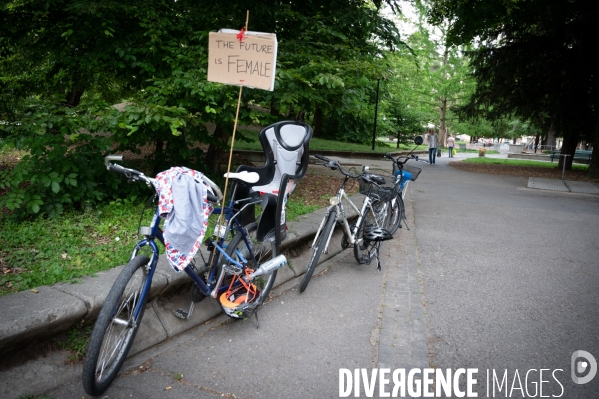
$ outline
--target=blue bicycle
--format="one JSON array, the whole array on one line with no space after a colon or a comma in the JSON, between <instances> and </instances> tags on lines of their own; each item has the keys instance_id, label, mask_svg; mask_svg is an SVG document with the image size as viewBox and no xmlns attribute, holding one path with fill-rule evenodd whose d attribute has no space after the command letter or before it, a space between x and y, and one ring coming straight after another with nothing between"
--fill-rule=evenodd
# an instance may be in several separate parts
<instances>
[{"instance_id":1,"label":"blue bicycle","mask_svg":"<svg viewBox=\"0 0 599 399\"><path fill-rule=\"evenodd\" d=\"M385 154L385 158L389 159L393 164L391 179L394 179L393 188L387 190L393 190L392 200L388 202L387 206L389 210L387 213L387 218L383 225L392 235L401 227L401 222L406 220L404 199L410 181L415 181L421 172L421 168L405 164L410 160L414 160L419 162L428 163L428 162L421 160L416 156L412 154L415 148L423 142L422 136L417 136L414 140L416 147L406 155L395 158L390 154ZM377 171L380 175L388 175L385 172Z\"/></svg>"},{"instance_id":2,"label":"blue bicycle","mask_svg":"<svg viewBox=\"0 0 599 399\"><path fill-rule=\"evenodd\" d=\"M224 221L215 227L215 240L207 239L209 260L198 270L192 261L184 270L193 282L191 295L192 303L188 312L178 311L177 317L185 318L190 317L194 304L209 296L218 299L224 311L232 318L246 318L254 314L268 296L276 278L277 270L287 262L285 256L279 254L276 241L266 239L256 240L258 222L246 224L240 222L240 216L246 209L264 201L259 193L235 201L237 188L255 183L259 178L257 173L244 171L240 173L229 173L229 179L233 181L231 199L223 211ZM144 237L134 248L129 261L116 280L110 291L97 319L90 338L83 370L83 387L88 394L96 396L106 391L117 375L130 349L141 323L159 255L157 240L164 245L165 241L160 225L160 211L158 206L149 227L141 227L140 232ZM106 161L108 170L123 175L133 182L143 182L156 191L158 184L157 180L146 176L142 172L109 162L122 160L122 156L107 156ZM205 176L201 176L201 181L211 188L214 194L208 193L208 202L215 204L222 200L222 193L218 186ZM213 215L220 214L222 208L214 208Z\"/></svg>"}]
</instances>

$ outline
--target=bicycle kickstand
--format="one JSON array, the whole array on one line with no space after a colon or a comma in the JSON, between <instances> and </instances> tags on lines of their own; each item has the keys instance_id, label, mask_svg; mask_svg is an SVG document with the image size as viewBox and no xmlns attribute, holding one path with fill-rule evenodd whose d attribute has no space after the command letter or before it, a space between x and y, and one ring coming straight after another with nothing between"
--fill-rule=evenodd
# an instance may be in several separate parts
<instances>
[{"instance_id":1,"label":"bicycle kickstand","mask_svg":"<svg viewBox=\"0 0 599 399\"><path fill-rule=\"evenodd\" d=\"M258 311L256 310L254 314L255 316L255 318L256 328L259 329L259 322L258 315Z\"/></svg>"},{"instance_id":2,"label":"bicycle kickstand","mask_svg":"<svg viewBox=\"0 0 599 399\"><path fill-rule=\"evenodd\" d=\"M410 230L410 229L407 224L407 219L404 214L404 216L401 217L399 228L400 227L401 229L402 225L401 227L401 223L403 220L403 223L408 231Z\"/></svg>"},{"instance_id":3,"label":"bicycle kickstand","mask_svg":"<svg viewBox=\"0 0 599 399\"><path fill-rule=\"evenodd\" d=\"M406 221L405 220L404 218L404 222L403 222L407 230L409 231L410 229L408 226Z\"/></svg>"},{"instance_id":4,"label":"bicycle kickstand","mask_svg":"<svg viewBox=\"0 0 599 399\"><path fill-rule=\"evenodd\" d=\"M375 255L377 262L377 271L381 272L381 265L379 257L379 253L380 243L381 242L377 243L375 250Z\"/></svg>"}]
</instances>

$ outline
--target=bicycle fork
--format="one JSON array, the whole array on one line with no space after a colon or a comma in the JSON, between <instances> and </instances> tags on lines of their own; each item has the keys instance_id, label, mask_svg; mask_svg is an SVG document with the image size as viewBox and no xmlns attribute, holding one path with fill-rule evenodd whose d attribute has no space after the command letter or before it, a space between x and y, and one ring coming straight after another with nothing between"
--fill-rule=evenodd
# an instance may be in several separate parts
<instances>
[{"instance_id":1,"label":"bicycle fork","mask_svg":"<svg viewBox=\"0 0 599 399\"><path fill-rule=\"evenodd\" d=\"M338 211L337 206L331 206L327 211L321 222L321 223L315 235L314 240L311 245L311 248L314 249L317 241L321 234L323 229L330 217L334 217L336 223L338 215ZM326 242L323 251L324 255L328 253L328 246L334 230L334 226L330 232L328 237L326 237Z\"/></svg>"}]
</instances>

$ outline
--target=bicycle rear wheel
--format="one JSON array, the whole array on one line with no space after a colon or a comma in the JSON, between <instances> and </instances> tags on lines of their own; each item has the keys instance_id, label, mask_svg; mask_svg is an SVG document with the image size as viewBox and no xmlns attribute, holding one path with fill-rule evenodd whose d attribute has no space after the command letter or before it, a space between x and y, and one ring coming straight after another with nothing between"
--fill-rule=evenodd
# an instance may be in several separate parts
<instances>
[{"instance_id":1,"label":"bicycle rear wheel","mask_svg":"<svg viewBox=\"0 0 599 399\"><path fill-rule=\"evenodd\" d=\"M89 395L96 396L105 392L117 375L129 351L141 323L147 298L144 299L137 317L135 317L134 312L141 299L141 293L146 284L152 284L147 278L147 272L145 268L150 258L144 255L135 257L127 264L114 283L100 312L93 329L86 354L82 377L84 389Z\"/></svg>"},{"instance_id":2,"label":"bicycle rear wheel","mask_svg":"<svg viewBox=\"0 0 599 399\"><path fill-rule=\"evenodd\" d=\"M317 239L313 248L313 251L308 267L301 284L300 285L300 293L304 291L307 287L310 281L312 276L315 269L318 264L319 259L326 245L328 239L336 221L336 209L332 209L324 226Z\"/></svg>"},{"instance_id":3,"label":"bicycle rear wheel","mask_svg":"<svg viewBox=\"0 0 599 399\"><path fill-rule=\"evenodd\" d=\"M246 233L247 245L241 233L237 232L233 237L227 246L226 251L227 255L237 262L244 264L243 260L246 259L245 267L249 269L256 270L262 264L273 258L273 250L274 242L267 240L260 242L256 239L257 229L257 223L251 223L245 227ZM256 277L253 282L258 288L260 292L258 298L255 302L256 309L267 298L276 278L277 272L275 268L272 272ZM229 285L234 275L229 273L224 280L223 285ZM224 256L221 267L227 267L227 261ZM251 311L246 313L245 317L251 315ZM250 249L254 256L253 259L250 253ZM232 265L232 269L238 267Z\"/></svg>"},{"instance_id":4,"label":"bicycle rear wheel","mask_svg":"<svg viewBox=\"0 0 599 399\"><path fill-rule=\"evenodd\" d=\"M356 260L361 264L368 264L376 254L374 247L377 243L373 241L369 242L363 241L364 228L369 227L374 227L378 226L375 216L370 208L367 208L358 228L354 245L354 255Z\"/></svg>"}]
</instances>

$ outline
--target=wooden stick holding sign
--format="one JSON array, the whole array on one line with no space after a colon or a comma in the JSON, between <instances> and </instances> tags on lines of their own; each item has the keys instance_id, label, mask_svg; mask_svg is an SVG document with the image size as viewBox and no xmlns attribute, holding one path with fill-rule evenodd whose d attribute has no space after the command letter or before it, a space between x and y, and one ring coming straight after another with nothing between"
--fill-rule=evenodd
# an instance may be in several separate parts
<instances>
[{"instance_id":1,"label":"wooden stick holding sign","mask_svg":"<svg viewBox=\"0 0 599 399\"><path fill-rule=\"evenodd\" d=\"M247 11L245 27L241 31L228 29L222 29L218 32L209 32L208 70L207 79L208 81L240 86L237 107L231 144L223 197L226 199L228 184L228 175L230 171L242 93L243 86L273 91L274 87L274 79L276 66L277 42L275 33L248 32L249 11ZM223 203L217 225L220 226L225 207Z\"/></svg>"}]
</instances>

